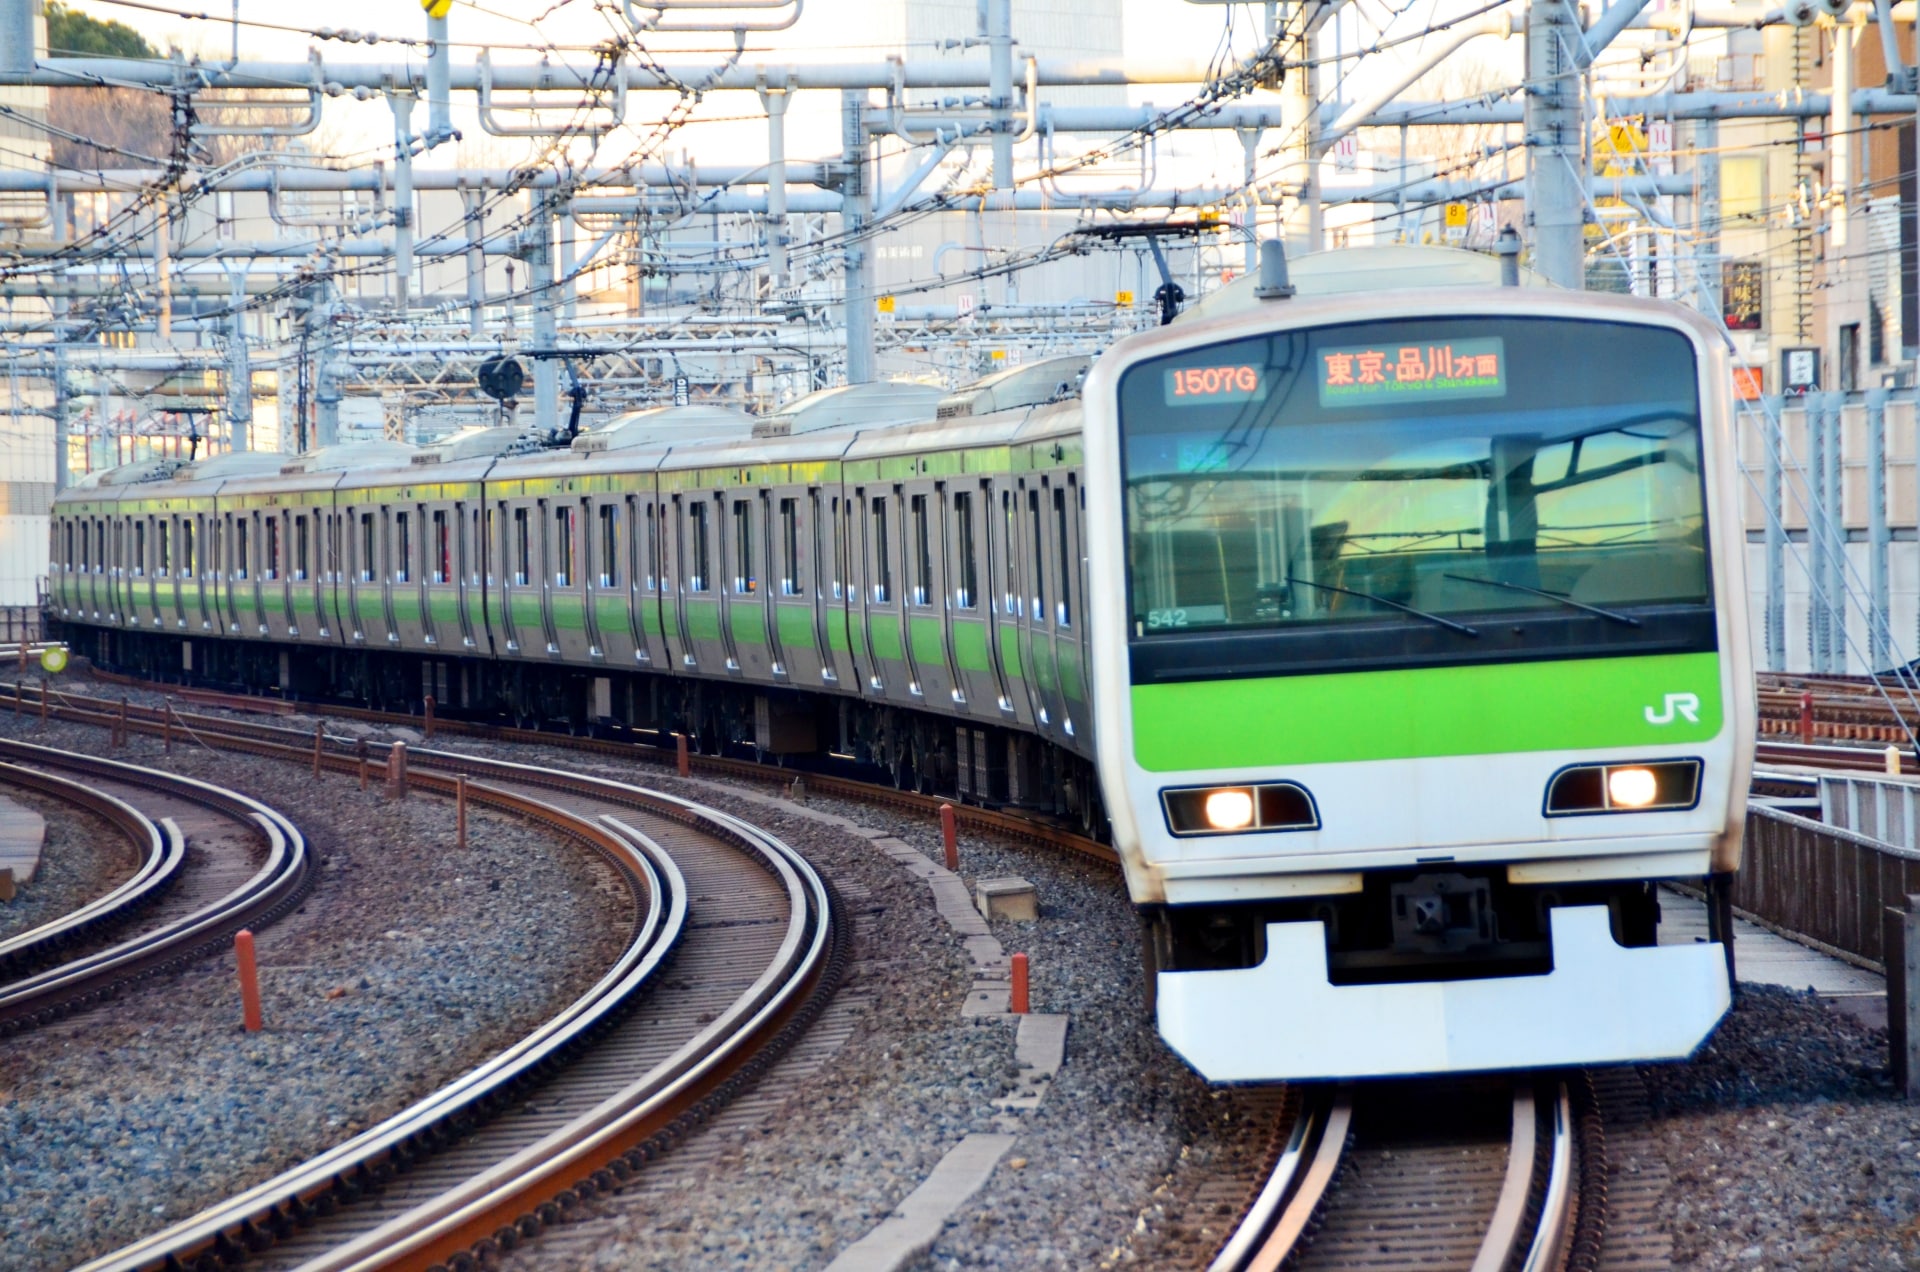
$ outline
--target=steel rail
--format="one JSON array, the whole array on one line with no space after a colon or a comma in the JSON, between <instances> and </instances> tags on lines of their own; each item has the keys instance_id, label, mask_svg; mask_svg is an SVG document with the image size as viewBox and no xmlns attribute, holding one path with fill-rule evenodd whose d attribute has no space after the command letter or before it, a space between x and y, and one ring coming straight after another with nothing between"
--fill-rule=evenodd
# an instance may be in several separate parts
<instances>
[{"instance_id":1,"label":"steel rail","mask_svg":"<svg viewBox=\"0 0 1920 1272\"><path fill-rule=\"evenodd\" d=\"M695 1117L749 1081L817 1011L845 961L845 934L826 883L804 858L778 839L733 816L674 796L614 781L491 759L416 748L407 780L438 793L453 795L459 778L477 775L528 785L585 793L693 827L759 859L789 899L789 920L777 956L745 994L672 1056L573 1123L512 1158L308 1265L347 1268L466 1266L472 1248L511 1246L554 1203L610 1187L632 1169L634 1155L651 1156ZM267 1184L250 1191L253 1214L209 1212L87 1267L92 1271L178 1268L206 1255L229 1263L316 1215L328 1199L388 1179L409 1155L431 1150L433 1132L416 1127L386 1159L334 1165L321 1192L295 1197ZM203 743L305 764L314 760L310 734L202 717L189 721ZM167 727L159 713L93 699L83 705L57 693L48 713L62 719L153 734ZM632 827L608 817L610 835L650 856L659 849ZM558 1060L558 1040L523 1055L525 1071L549 1071ZM481 802L532 800L486 783L468 783L469 797ZM334 772L357 769L359 755L322 749L321 764Z\"/></svg>"},{"instance_id":2,"label":"steel rail","mask_svg":"<svg viewBox=\"0 0 1920 1272\"><path fill-rule=\"evenodd\" d=\"M470 786L469 798L537 820L599 850L646 899L621 956L595 984L553 1018L491 1059L383 1122L297 1166L136 1243L83 1266L83 1272L114 1272L186 1266L207 1253L229 1262L340 1206L346 1193L387 1177L469 1128L548 1068L585 1044L648 985L684 936L688 901L684 878L669 856L645 836L624 827L604 828L559 808L506 791Z\"/></svg>"},{"instance_id":3,"label":"steel rail","mask_svg":"<svg viewBox=\"0 0 1920 1272\"><path fill-rule=\"evenodd\" d=\"M304 895L311 879L311 861L304 835L281 813L243 794L178 774L17 741L0 740L0 755L22 763L56 768L150 789L198 804L255 830L266 840L266 860L246 881L223 896L170 923L94 953L11 983L0 994L0 1034L43 1023L72 1007L94 1004L129 982L178 965L212 949L243 927L266 925L292 909Z\"/></svg>"},{"instance_id":4,"label":"steel rail","mask_svg":"<svg viewBox=\"0 0 1920 1272\"><path fill-rule=\"evenodd\" d=\"M1499 1193L1470 1266L1473 1272L1551 1272L1561 1266L1570 1244L1579 1192L1574 1175L1577 1160L1570 1092L1566 1082L1558 1082L1543 1119L1535 1080L1522 1077L1514 1085L1506 1169ZM1207 1272L1274 1272L1297 1264L1311 1247L1310 1237L1340 1175L1354 1117L1351 1091L1326 1089L1309 1096L1296 1117L1286 1146L1236 1228L1207 1267ZM1450 1224L1460 1216L1448 1211L1435 1219Z\"/></svg>"},{"instance_id":5,"label":"steel rail","mask_svg":"<svg viewBox=\"0 0 1920 1272\"><path fill-rule=\"evenodd\" d=\"M30 789L104 819L127 838L141 861L134 874L116 887L64 915L0 941L0 974L45 964L54 954L95 932L102 926L129 916L162 893L174 881L185 858L185 839L171 818L157 822L132 805L111 794L53 774L0 761L0 784ZM0 982L0 996L10 987Z\"/></svg>"},{"instance_id":6,"label":"steel rail","mask_svg":"<svg viewBox=\"0 0 1920 1272\"><path fill-rule=\"evenodd\" d=\"M696 753L689 756L690 768L703 774L784 785L800 777L811 792L934 815L942 804L952 803L960 825L1055 850L1067 851L1118 870L1118 856L1112 849L1077 830L1027 816L837 776L737 759ZM422 716L328 703L300 702L298 711L383 726L397 726L503 743L548 746L661 765L674 764L673 752L643 741L585 737L438 716L428 725ZM169 694L218 709L265 714L282 714L286 706L281 700L176 686L94 668L88 674L105 683ZM176 713L173 717L197 728L218 718ZM24 702L37 705L40 689L30 685L23 687ZM304 736L310 744L311 736L280 728L262 737ZM156 720L160 713L153 708L128 708ZM360 739L329 737L331 743L356 746Z\"/></svg>"}]
</instances>

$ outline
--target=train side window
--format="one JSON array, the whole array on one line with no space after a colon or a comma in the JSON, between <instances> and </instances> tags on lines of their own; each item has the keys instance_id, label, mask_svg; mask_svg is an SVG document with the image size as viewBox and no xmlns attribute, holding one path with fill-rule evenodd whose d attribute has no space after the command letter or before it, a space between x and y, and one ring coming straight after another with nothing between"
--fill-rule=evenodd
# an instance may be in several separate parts
<instances>
[{"instance_id":1,"label":"train side window","mask_svg":"<svg viewBox=\"0 0 1920 1272\"><path fill-rule=\"evenodd\" d=\"M572 507L560 507L555 509L556 555L554 581L556 586L572 587L577 577L576 562L576 509Z\"/></svg>"},{"instance_id":2,"label":"train side window","mask_svg":"<svg viewBox=\"0 0 1920 1272\"><path fill-rule=\"evenodd\" d=\"M650 501L645 505L644 522L644 540L641 550L644 555L640 558L645 590L650 591L656 590L658 583L658 546L655 516L655 505ZM641 531L640 521L636 520L635 528L637 533Z\"/></svg>"},{"instance_id":3,"label":"train side window","mask_svg":"<svg viewBox=\"0 0 1920 1272\"><path fill-rule=\"evenodd\" d=\"M606 588L616 587L618 583L619 522L617 505L610 503L599 506L598 514L600 533L601 555L597 577L599 586Z\"/></svg>"},{"instance_id":4,"label":"train side window","mask_svg":"<svg viewBox=\"0 0 1920 1272\"><path fill-rule=\"evenodd\" d=\"M168 576L172 568L170 551L171 525L170 519L163 518L157 521L155 527L155 573L163 577Z\"/></svg>"},{"instance_id":5,"label":"train side window","mask_svg":"<svg viewBox=\"0 0 1920 1272\"><path fill-rule=\"evenodd\" d=\"M932 573L931 534L928 495L915 495L910 497L910 510L913 522L914 554L913 562L912 603L918 606L930 606L932 597Z\"/></svg>"},{"instance_id":6,"label":"train side window","mask_svg":"<svg viewBox=\"0 0 1920 1272\"><path fill-rule=\"evenodd\" d=\"M1055 526L1059 560L1057 615L1057 623L1063 627L1071 625L1072 583L1075 573L1072 567L1071 542L1068 531L1067 491L1056 486L1053 491Z\"/></svg>"},{"instance_id":7,"label":"train side window","mask_svg":"<svg viewBox=\"0 0 1920 1272\"><path fill-rule=\"evenodd\" d=\"M90 571L90 522L83 520L79 526L79 546L78 559L80 572L85 573Z\"/></svg>"},{"instance_id":8,"label":"train side window","mask_svg":"<svg viewBox=\"0 0 1920 1272\"><path fill-rule=\"evenodd\" d=\"M786 498L779 501L779 515L781 526L782 560L781 590L783 595L790 596L800 595L798 508L796 499Z\"/></svg>"},{"instance_id":9,"label":"train side window","mask_svg":"<svg viewBox=\"0 0 1920 1272\"><path fill-rule=\"evenodd\" d=\"M183 519L181 527L181 566L183 577L193 578L197 567L195 547L195 518Z\"/></svg>"},{"instance_id":10,"label":"train side window","mask_svg":"<svg viewBox=\"0 0 1920 1272\"><path fill-rule=\"evenodd\" d=\"M754 593L757 589L757 579L753 566L751 504L746 500L734 500L732 509L734 552L733 590L737 593Z\"/></svg>"},{"instance_id":11,"label":"train side window","mask_svg":"<svg viewBox=\"0 0 1920 1272\"><path fill-rule=\"evenodd\" d=\"M359 577L362 582L373 582L375 577L375 534L374 517L372 513L362 513L360 519L360 532Z\"/></svg>"},{"instance_id":12,"label":"train side window","mask_svg":"<svg viewBox=\"0 0 1920 1272\"><path fill-rule=\"evenodd\" d=\"M708 533L709 510L706 500L695 500L688 508L690 529L692 570L688 582L690 591L708 591L710 576L709 541Z\"/></svg>"},{"instance_id":13,"label":"train side window","mask_svg":"<svg viewBox=\"0 0 1920 1272\"><path fill-rule=\"evenodd\" d=\"M841 499L836 496L831 501L833 551L832 580L832 599L839 600L844 598L843 587L847 579L847 567L846 545L849 535L846 529L851 517L851 501L847 501L844 511Z\"/></svg>"},{"instance_id":14,"label":"train side window","mask_svg":"<svg viewBox=\"0 0 1920 1272\"><path fill-rule=\"evenodd\" d=\"M395 530L394 543L395 555L393 574L393 582L404 583L410 581L412 556L411 549L411 524L410 513L400 512L394 516Z\"/></svg>"},{"instance_id":15,"label":"train side window","mask_svg":"<svg viewBox=\"0 0 1920 1272\"><path fill-rule=\"evenodd\" d=\"M432 515L433 551L433 568L431 572L431 583L443 584L453 581L451 557L452 553L451 536L447 513L443 510L435 510Z\"/></svg>"},{"instance_id":16,"label":"train side window","mask_svg":"<svg viewBox=\"0 0 1920 1272\"><path fill-rule=\"evenodd\" d=\"M237 580L247 579L250 562L250 540L248 520L243 516L233 523L233 556L232 577Z\"/></svg>"},{"instance_id":17,"label":"train side window","mask_svg":"<svg viewBox=\"0 0 1920 1272\"><path fill-rule=\"evenodd\" d=\"M77 559L75 525L70 519L64 526L64 539L65 543L64 560L65 568L68 573L74 572Z\"/></svg>"},{"instance_id":18,"label":"train side window","mask_svg":"<svg viewBox=\"0 0 1920 1272\"><path fill-rule=\"evenodd\" d=\"M135 544L132 568L132 574L137 577L144 576L146 572L147 548L147 528L145 520L135 521Z\"/></svg>"},{"instance_id":19,"label":"train side window","mask_svg":"<svg viewBox=\"0 0 1920 1272\"><path fill-rule=\"evenodd\" d=\"M1044 533L1039 490L1028 490L1029 529L1031 534L1032 564L1031 590L1032 618L1036 623L1044 620L1046 612L1044 578Z\"/></svg>"},{"instance_id":20,"label":"train side window","mask_svg":"<svg viewBox=\"0 0 1920 1272\"><path fill-rule=\"evenodd\" d=\"M308 515L302 514L294 518L294 555L292 563L292 578L303 581L309 578L310 566L310 519Z\"/></svg>"},{"instance_id":21,"label":"train side window","mask_svg":"<svg viewBox=\"0 0 1920 1272\"><path fill-rule=\"evenodd\" d=\"M493 524L492 509L474 508L471 514L471 528L473 555L467 557L467 547L463 543L463 572L467 573L472 586L480 586L483 581L482 561L487 557L487 548ZM490 573L484 581L492 582Z\"/></svg>"},{"instance_id":22,"label":"train side window","mask_svg":"<svg viewBox=\"0 0 1920 1272\"><path fill-rule=\"evenodd\" d=\"M873 498L871 502L874 553L877 571L875 582L872 589L874 602L884 604L889 602L893 591L892 586L890 548L888 532L887 501L884 496Z\"/></svg>"},{"instance_id":23,"label":"train side window","mask_svg":"<svg viewBox=\"0 0 1920 1272\"><path fill-rule=\"evenodd\" d=\"M975 537L973 496L971 492L955 492L953 499L955 519L955 537L958 548L959 577L955 594L955 603L961 609L971 609L975 607L978 588L977 550Z\"/></svg>"},{"instance_id":24,"label":"train side window","mask_svg":"<svg viewBox=\"0 0 1920 1272\"><path fill-rule=\"evenodd\" d=\"M1022 604L1019 596L1018 575L1018 534L1016 505L1012 491L1002 490L1004 570L1003 609L1009 616L1018 617L1022 615Z\"/></svg>"},{"instance_id":25,"label":"train side window","mask_svg":"<svg viewBox=\"0 0 1920 1272\"><path fill-rule=\"evenodd\" d=\"M830 536L831 529L822 525L822 513L825 506L821 493L817 490L810 490L808 499L810 556L809 561L814 596L818 598L824 594L824 585L828 582L824 572L830 572L829 556L823 552L823 533Z\"/></svg>"},{"instance_id":26,"label":"train side window","mask_svg":"<svg viewBox=\"0 0 1920 1272\"><path fill-rule=\"evenodd\" d=\"M264 521L264 533L262 567L262 576L269 581L279 578L280 562L280 546L279 519L277 515L269 515Z\"/></svg>"},{"instance_id":27,"label":"train side window","mask_svg":"<svg viewBox=\"0 0 1920 1272\"><path fill-rule=\"evenodd\" d=\"M528 509L523 507L514 509L514 584L524 586L529 585L531 574L530 531Z\"/></svg>"},{"instance_id":28,"label":"train side window","mask_svg":"<svg viewBox=\"0 0 1920 1272\"><path fill-rule=\"evenodd\" d=\"M328 580L337 583L343 579L341 560L341 541L344 533L343 525L347 519L344 514L331 515L326 518L327 533L326 540Z\"/></svg>"}]
</instances>

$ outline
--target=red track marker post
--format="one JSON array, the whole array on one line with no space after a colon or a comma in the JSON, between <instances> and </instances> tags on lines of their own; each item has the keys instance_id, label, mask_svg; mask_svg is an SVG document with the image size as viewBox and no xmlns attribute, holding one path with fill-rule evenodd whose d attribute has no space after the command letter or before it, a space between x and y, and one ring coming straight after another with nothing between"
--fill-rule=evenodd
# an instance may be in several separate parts
<instances>
[{"instance_id":1,"label":"red track marker post","mask_svg":"<svg viewBox=\"0 0 1920 1272\"><path fill-rule=\"evenodd\" d=\"M387 780L388 792L391 797L404 799L408 793L406 746L404 742L395 742L390 749L387 766Z\"/></svg>"},{"instance_id":2,"label":"red track marker post","mask_svg":"<svg viewBox=\"0 0 1920 1272\"><path fill-rule=\"evenodd\" d=\"M364 792L368 789L369 781L369 757L367 741L363 738L357 742L356 751L359 789Z\"/></svg>"},{"instance_id":3,"label":"red track marker post","mask_svg":"<svg viewBox=\"0 0 1920 1272\"><path fill-rule=\"evenodd\" d=\"M235 935L235 947L243 1010L243 1024L247 1032L259 1032L263 1027L263 1023L253 935L249 930L243 929Z\"/></svg>"},{"instance_id":4,"label":"red track marker post","mask_svg":"<svg viewBox=\"0 0 1920 1272\"><path fill-rule=\"evenodd\" d=\"M676 762L678 775L682 777L690 777L690 760L687 735L683 733L676 733Z\"/></svg>"},{"instance_id":5,"label":"red track marker post","mask_svg":"<svg viewBox=\"0 0 1920 1272\"><path fill-rule=\"evenodd\" d=\"M456 840L458 848L464 850L468 845L468 779L466 775L457 775L456 780Z\"/></svg>"},{"instance_id":6,"label":"red track marker post","mask_svg":"<svg viewBox=\"0 0 1920 1272\"><path fill-rule=\"evenodd\" d=\"M1017 953L1011 956L1011 978L1010 1011L1015 1014L1029 1014L1029 967L1028 956L1024 953Z\"/></svg>"},{"instance_id":7,"label":"red track marker post","mask_svg":"<svg viewBox=\"0 0 1920 1272\"><path fill-rule=\"evenodd\" d=\"M959 863L957 844L957 823L955 810L952 805L943 803L940 807L939 813L943 842L945 866L951 872L959 872Z\"/></svg>"},{"instance_id":8,"label":"red track marker post","mask_svg":"<svg viewBox=\"0 0 1920 1272\"><path fill-rule=\"evenodd\" d=\"M434 695L430 694L424 696L424 737L431 740L435 734L435 720L436 700Z\"/></svg>"},{"instance_id":9,"label":"red track marker post","mask_svg":"<svg viewBox=\"0 0 1920 1272\"><path fill-rule=\"evenodd\" d=\"M1811 745L1814 739L1814 700L1811 691L1802 692L1799 705L1799 738L1802 745Z\"/></svg>"}]
</instances>

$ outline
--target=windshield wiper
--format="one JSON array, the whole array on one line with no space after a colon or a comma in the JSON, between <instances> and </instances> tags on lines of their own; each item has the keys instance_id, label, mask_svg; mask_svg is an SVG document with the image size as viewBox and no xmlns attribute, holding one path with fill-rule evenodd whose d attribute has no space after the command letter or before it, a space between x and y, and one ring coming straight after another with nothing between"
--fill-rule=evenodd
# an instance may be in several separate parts
<instances>
[{"instance_id":1,"label":"windshield wiper","mask_svg":"<svg viewBox=\"0 0 1920 1272\"><path fill-rule=\"evenodd\" d=\"M1640 621L1628 615L1576 601L1559 593L1494 579L1445 572L1442 577L1540 596L1569 607L1584 611L1635 628L1644 626Z\"/></svg>"},{"instance_id":2,"label":"windshield wiper","mask_svg":"<svg viewBox=\"0 0 1920 1272\"><path fill-rule=\"evenodd\" d=\"M1477 637L1481 634L1477 629L1419 609L1370 593L1298 578L1290 575L1286 578L1289 584L1300 584L1323 591L1352 596L1385 605L1470 637Z\"/></svg>"}]
</instances>

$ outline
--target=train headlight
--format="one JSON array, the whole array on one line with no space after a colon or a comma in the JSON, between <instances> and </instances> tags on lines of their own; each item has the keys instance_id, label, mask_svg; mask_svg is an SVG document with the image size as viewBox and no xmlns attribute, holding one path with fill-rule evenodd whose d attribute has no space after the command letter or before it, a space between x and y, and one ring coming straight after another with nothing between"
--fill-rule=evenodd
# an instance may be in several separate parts
<instances>
[{"instance_id":1,"label":"train headlight","mask_svg":"<svg viewBox=\"0 0 1920 1272\"><path fill-rule=\"evenodd\" d=\"M1632 809L1645 808L1654 802L1658 794L1657 779L1650 769L1635 766L1610 769L1607 775L1608 800L1615 806Z\"/></svg>"},{"instance_id":2,"label":"train headlight","mask_svg":"<svg viewBox=\"0 0 1920 1272\"><path fill-rule=\"evenodd\" d=\"M1702 763L1698 758L1606 765L1578 765L1561 770L1549 781L1544 810L1547 817L1618 813L1665 811L1693 808L1698 802Z\"/></svg>"},{"instance_id":3,"label":"train headlight","mask_svg":"<svg viewBox=\"0 0 1920 1272\"><path fill-rule=\"evenodd\" d=\"M1251 791L1235 789L1213 791L1205 798L1204 809L1206 821L1214 830L1226 832L1243 830L1252 824L1254 816L1254 803Z\"/></svg>"},{"instance_id":4,"label":"train headlight","mask_svg":"<svg viewBox=\"0 0 1920 1272\"><path fill-rule=\"evenodd\" d=\"M1308 830L1319 828L1318 812L1308 791L1294 782L1218 787L1198 787L1162 790L1161 798L1168 828L1177 837L1220 835L1251 832Z\"/></svg>"}]
</instances>

